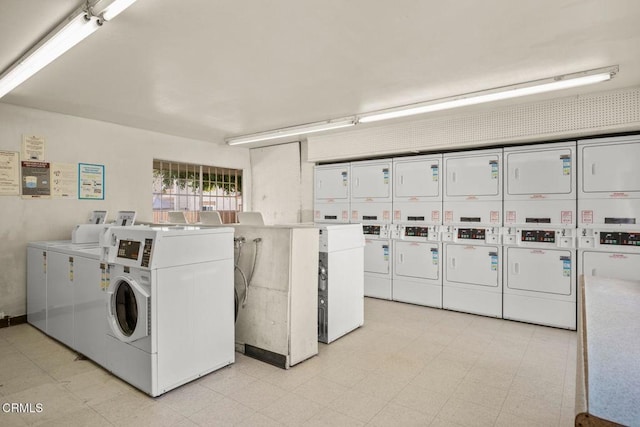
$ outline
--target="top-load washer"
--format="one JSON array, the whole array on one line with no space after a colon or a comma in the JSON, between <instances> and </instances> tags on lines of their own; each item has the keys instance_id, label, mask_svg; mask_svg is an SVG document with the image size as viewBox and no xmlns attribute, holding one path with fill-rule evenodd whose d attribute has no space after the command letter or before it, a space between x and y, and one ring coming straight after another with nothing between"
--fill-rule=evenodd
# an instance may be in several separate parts
<instances>
[{"instance_id":1,"label":"top-load washer","mask_svg":"<svg viewBox=\"0 0 640 427\"><path fill-rule=\"evenodd\" d=\"M432 225L442 225L441 213L442 209L442 186L441 173L442 155L433 155L393 158L393 222L401 224Z\"/></svg>"},{"instance_id":2,"label":"top-load washer","mask_svg":"<svg viewBox=\"0 0 640 427\"><path fill-rule=\"evenodd\" d=\"M321 165L315 166L314 173L314 221L317 223L349 223L350 199L350 183L349 179L350 171L350 163L340 163L338 164Z\"/></svg>"},{"instance_id":3,"label":"top-load washer","mask_svg":"<svg viewBox=\"0 0 640 427\"><path fill-rule=\"evenodd\" d=\"M447 226L458 225L469 227L476 225L497 226L502 226L503 195L502 188L502 149L483 150L444 154L443 159L445 174L445 178L443 190L443 207L444 215L443 224Z\"/></svg>"},{"instance_id":4,"label":"top-load washer","mask_svg":"<svg viewBox=\"0 0 640 427\"><path fill-rule=\"evenodd\" d=\"M392 197L392 172L393 164L392 159L383 159L385 160L364 161L351 163L351 223L391 223Z\"/></svg>"},{"instance_id":5,"label":"top-load washer","mask_svg":"<svg viewBox=\"0 0 640 427\"><path fill-rule=\"evenodd\" d=\"M505 181L504 196L504 226L522 225L533 226L544 223L546 227L562 227L575 228L576 222L576 143L571 141L566 143L545 144L522 147L514 147L504 148Z\"/></svg>"},{"instance_id":6,"label":"top-load washer","mask_svg":"<svg viewBox=\"0 0 640 427\"><path fill-rule=\"evenodd\" d=\"M319 253L318 308L318 340L325 343L330 343L364 324L364 238L361 224L344 224L320 226Z\"/></svg>"},{"instance_id":7,"label":"top-load washer","mask_svg":"<svg viewBox=\"0 0 640 427\"><path fill-rule=\"evenodd\" d=\"M640 135L609 138L602 138L578 141L578 152L580 160L578 206L579 213L578 228L616 228L637 229L640 225L640 170L637 165L640 157Z\"/></svg>"},{"instance_id":8,"label":"top-load washer","mask_svg":"<svg viewBox=\"0 0 640 427\"><path fill-rule=\"evenodd\" d=\"M234 362L234 293L233 228L224 227L157 230L143 227L113 227L106 256L111 266L108 292L106 348L107 356L106 369L153 397Z\"/></svg>"}]
</instances>

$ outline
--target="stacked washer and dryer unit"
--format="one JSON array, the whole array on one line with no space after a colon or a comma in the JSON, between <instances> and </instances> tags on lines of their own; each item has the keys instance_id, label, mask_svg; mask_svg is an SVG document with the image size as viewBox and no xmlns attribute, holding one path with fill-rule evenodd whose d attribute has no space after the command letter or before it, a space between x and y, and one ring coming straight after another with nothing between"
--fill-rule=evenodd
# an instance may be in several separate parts
<instances>
[{"instance_id":1,"label":"stacked washer and dryer unit","mask_svg":"<svg viewBox=\"0 0 640 427\"><path fill-rule=\"evenodd\" d=\"M576 251L575 247L576 217L576 142L504 148L505 175L504 214L505 227L503 236L504 252L503 278L504 282L503 318L576 330Z\"/></svg>"},{"instance_id":2,"label":"stacked washer and dryer unit","mask_svg":"<svg viewBox=\"0 0 640 427\"><path fill-rule=\"evenodd\" d=\"M604 138L578 141L578 153L581 165L578 182L578 227L579 266L580 274L609 277L625 280L637 280L640 275L640 199L640 170L637 163L640 158L640 135L626 137Z\"/></svg>"},{"instance_id":3,"label":"stacked washer and dryer unit","mask_svg":"<svg viewBox=\"0 0 640 427\"><path fill-rule=\"evenodd\" d=\"M445 175L443 203L444 218L443 247L444 256L443 293L443 308L495 317L502 317L502 248L500 242L500 233L502 222L502 149L493 149L447 154L443 156Z\"/></svg>"},{"instance_id":4,"label":"stacked washer and dryer unit","mask_svg":"<svg viewBox=\"0 0 640 427\"><path fill-rule=\"evenodd\" d=\"M395 227L395 236L393 240L392 291L391 298L397 301L442 308L442 264L441 260L442 246L440 239L442 220L442 182L441 178L442 155L434 155L393 158L393 223Z\"/></svg>"}]
</instances>

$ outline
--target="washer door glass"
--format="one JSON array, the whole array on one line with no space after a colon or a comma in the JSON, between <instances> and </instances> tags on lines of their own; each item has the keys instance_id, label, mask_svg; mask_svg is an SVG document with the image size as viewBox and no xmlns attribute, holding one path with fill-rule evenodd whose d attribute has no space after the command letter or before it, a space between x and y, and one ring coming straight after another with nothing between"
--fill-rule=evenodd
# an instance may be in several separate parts
<instances>
[{"instance_id":1,"label":"washer door glass","mask_svg":"<svg viewBox=\"0 0 640 427\"><path fill-rule=\"evenodd\" d=\"M114 296L115 313L115 318L118 326L123 335L130 337L136 329L138 321L138 303L136 299L136 294L130 285L125 280L118 283Z\"/></svg>"}]
</instances>

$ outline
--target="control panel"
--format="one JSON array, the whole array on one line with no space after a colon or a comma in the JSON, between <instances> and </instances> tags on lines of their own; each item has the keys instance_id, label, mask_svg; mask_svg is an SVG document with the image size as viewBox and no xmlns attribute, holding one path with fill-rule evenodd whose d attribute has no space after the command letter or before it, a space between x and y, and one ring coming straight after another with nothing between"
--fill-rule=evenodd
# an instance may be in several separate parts
<instances>
[{"instance_id":1,"label":"control panel","mask_svg":"<svg viewBox=\"0 0 640 427\"><path fill-rule=\"evenodd\" d=\"M363 224L363 233L365 237L370 236L370 237L385 238L391 238L391 230L389 224L376 224L378 225L370 224Z\"/></svg>"},{"instance_id":2,"label":"control panel","mask_svg":"<svg viewBox=\"0 0 640 427\"><path fill-rule=\"evenodd\" d=\"M522 230L520 234L522 242L532 242L555 243L556 241L556 231L542 230Z\"/></svg>"},{"instance_id":3,"label":"control panel","mask_svg":"<svg viewBox=\"0 0 640 427\"><path fill-rule=\"evenodd\" d=\"M486 230L481 228L457 228L457 235L458 239L484 240L485 240L486 236Z\"/></svg>"},{"instance_id":4,"label":"control panel","mask_svg":"<svg viewBox=\"0 0 640 427\"><path fill-rule=\"evenodd\" d=\"M440 241L440 226L422 226L400 225L397 230L397 235L391 236L397 238L404 240L413 241Z\"/></svg>"},{"instance_id":5,"label":"control panel","mask_svg":"<svg viewBox=\"0 0 640 427\"><path fill-rule=\"evenodd\" d=\"M134 260L138 259L141 242L132 240L120 240L118 248L117 257L127 259Z\"/></svg>"},{"instance_id":6,"label":"control panel","mask_svg":"<svg viewBox=\"0 0 640 427\"><path fill-rule=\"evenodd\" d=\"M600 245L634 246L640 247L640 233L628 232L599 232Z\"/></svg>"}]
</instances>

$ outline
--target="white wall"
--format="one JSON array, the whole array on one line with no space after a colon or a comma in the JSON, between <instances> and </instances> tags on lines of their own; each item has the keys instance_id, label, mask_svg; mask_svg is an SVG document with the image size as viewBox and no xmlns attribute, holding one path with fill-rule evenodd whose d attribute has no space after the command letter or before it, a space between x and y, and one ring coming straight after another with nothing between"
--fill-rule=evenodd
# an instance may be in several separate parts
<instances>
[{"instance_id":1,"label":"white wall","mask_svg":"<svg viewBox=\"0 0 640 427\"><path fill-rule=\"evenodd\" d=\"M93 163L105 165L105 201L53 199L28 200L17 196L0 196L0 311L11 317L26 314L26 245L28 241L70 239L71 230L75 224L86 222L90 210L107 209L111 219L117 210L137 210L139 221L152 221L152 162L153 158L241 169L243 173L245 209L250 210L251 171L248 149L183 138L91 120L0 103L0 150L21 151L22 134L43 136L46 140L46 161L66 163Z\"/></svg>"},{"instance_id":2,"label":"white wall","mask_svg":"<svg viewBox=\"0 0 640 427\"><path fill-rule=\"evenodd\" d=\"M300 222L301 198L300 147L298 142L285 144L251 149L250 154L253 181L252 192L252 206L254 210L262 213L266 224L288 224Z\"/></svg>"}]
</instances>

